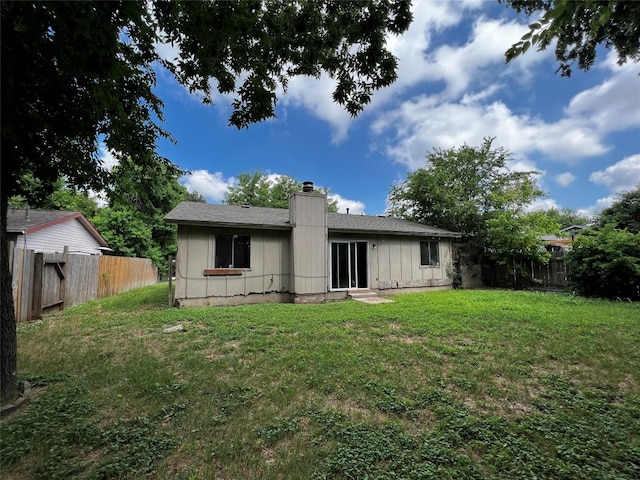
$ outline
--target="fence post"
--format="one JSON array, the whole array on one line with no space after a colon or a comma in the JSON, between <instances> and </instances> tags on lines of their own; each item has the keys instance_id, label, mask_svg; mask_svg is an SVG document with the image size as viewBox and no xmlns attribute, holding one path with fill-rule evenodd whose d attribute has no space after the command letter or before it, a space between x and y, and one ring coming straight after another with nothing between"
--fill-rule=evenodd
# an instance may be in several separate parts
<instances>
[{"instance_id":1,"label":"fence post","mask_svg":"<svg viewBox=\"0 0 640 480\"><path fill-rule=\"evenodd\" d=\"M169 255L168 258L168 306L172 306L173 304L173 284L172 280L173 274L173 255Z\"/></svg>"},{"instance_id":2,"label":"fence post","mask_svg":"<svg viewBox=\"0 0 640 480\"><path fill-rule=\"evenodd\" d=\"M24 254L24 250L20 248L16 248L13 255L11 267L12 295L14 306L16 321L20 321L20 309L21 283L22 271L20 267L22 258Z\"/></svg>"},{"instance_id":3,"label":"fence post","mask_svg":"<svg viewBox=\"0 0 640 480\"><path fill-rule=\"evenodd\" d=\"M31 315L32 294L33 278L33 270L34 250L23 250L24 254L21 268L22 272L20 290L21 290L20 297L20 313L21 321L31 321Z\"/></svg>"},{"instance_id":4,"label":"fence post","mask_svg":"<svg viewBox=\"0 0 640 480\"><path fill-rule=\"evenodd\" d=\"M69 246L65 246L63 252L62 274L60 277L60 284L59 297L62 302L59 310L64 310L66 305L66 279L68 271L67 267L69 252Z\"/></svg>"},{"instance_id":5,"label":"fence post","mask_svg":"<svg viewBox=\"0 0 640 480\"><path fill-rule=\"evenodd\" d=\"M42 319L43 294L44 272L44 254L40 252L34 255L34 262L33 287L32 310L31 319Z\"/></svg>"}]
</instances>

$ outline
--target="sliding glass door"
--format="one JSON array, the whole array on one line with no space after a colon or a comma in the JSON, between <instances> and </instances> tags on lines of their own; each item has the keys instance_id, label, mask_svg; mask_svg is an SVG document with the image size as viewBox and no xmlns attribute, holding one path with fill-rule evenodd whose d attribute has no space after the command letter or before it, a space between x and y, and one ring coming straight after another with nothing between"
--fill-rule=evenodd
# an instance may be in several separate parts
<instances>
[{"instance_id":1,"label":"sliding glass door","mask_svg":"<svg viewBox=\"0 0 640 480\"><path fill-rule=\"evenodd\" d=\"M368 288L368 244L364 241L335 241L331 243L331 289L357 289Z\"/></svg>"}]
</instances>

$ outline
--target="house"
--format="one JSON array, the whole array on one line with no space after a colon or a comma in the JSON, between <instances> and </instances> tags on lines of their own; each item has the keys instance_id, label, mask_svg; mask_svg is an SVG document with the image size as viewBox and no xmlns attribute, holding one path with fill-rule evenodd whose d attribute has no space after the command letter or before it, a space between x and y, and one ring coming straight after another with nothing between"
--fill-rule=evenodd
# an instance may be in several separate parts
<instances>
[{"instance_id":1,"label":"house","mask_svg":"<svg viewBox=\"0 0 640 480\"><path fill-rule=\"evenodd\" d=\"M580 225L571 225L560 230L561 236L552 235L544 236L542 238L545 244L546 249L551 252L564 252L570 250L573 243L579 233L587 227Z\"/></svg>"},{"instance_id":2,"label":"house","mask_svg":"<svg viewBox=\"0 0 640 480\"><path fill-rule=\"evenodd\" d=\"M313 191L313 186L307 181L303 191L290 196L289 209L282 209L183 202L166 215L165 221L178 225L175 303L179 306L206 305L224 305L265 302L315 303L346 298L355 292L395 293L452 288L452 241L460 234L389 217L327 213L327 196Z\"/></svg>"},{"instance_id":3,"label":"house","mask_svg":"<svg viewBox=\"0 0 640 480\"><path fill-rule=\"evenodd\" d=\"M9 245L13 244L15 248L21 248L38 252L63 252L65 247L68 247L68 252L73 253L99 255L109 250L107 242L81 212L22 209L9 209L7 215L7 230Z\"/></svg>"}]
</instances>

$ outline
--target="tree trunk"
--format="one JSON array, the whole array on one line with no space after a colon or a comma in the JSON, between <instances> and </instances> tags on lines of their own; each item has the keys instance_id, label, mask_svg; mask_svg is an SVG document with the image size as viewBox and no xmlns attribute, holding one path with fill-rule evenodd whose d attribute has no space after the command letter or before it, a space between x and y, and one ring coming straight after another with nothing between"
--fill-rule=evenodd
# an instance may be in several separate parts
<instances>
[{"instance_id":1,"label":"tree trunk","mask_svg":"<svg viewBox=\"0 0 640 480\"><path fill-rule=\"evenodd\" d=\"M0 322L0 394L3 396L15 390L16 386L17 354L17 343L15 314L12 291L12 284L9 266L7 222L8 198L3 187L1 198L1 208L0 212L1 222L0 247L0 269L1 273L0 284L0 311L1 315ZM3 165L3 173L8 173ZM2 186L6 187L5 180Z\"/></svg>"}]
</instances>

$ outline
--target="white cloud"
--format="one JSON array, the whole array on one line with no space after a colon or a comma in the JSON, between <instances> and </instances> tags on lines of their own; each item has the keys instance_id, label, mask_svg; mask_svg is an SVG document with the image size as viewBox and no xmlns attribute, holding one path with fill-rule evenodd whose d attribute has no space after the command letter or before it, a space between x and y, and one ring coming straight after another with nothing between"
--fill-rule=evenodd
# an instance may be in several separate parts
<instances>
[{"instance_id":1,"label":"white cloud","mask_svg":"<svg viewBox=\"0 0 640 480\"><path fill-rule=\"evenodd\" d=\"M511 171L520 172L538 172L543 175L545 173L539 169L535 163L525 158L514 158L507 162L507 166Z\"/></svg>"},{"instance_id":2,"label":"white cloud","mask_svg":"<svg viewBox=\"0 0 640 480\"><path fill-rule=\"evenodd\" d=\"M408 31L400 36L389 36L388 48L399 60L397 81L389 87L375 93L366 111L375 110L388 103L400 93L410 87L426 81L446 81L446 96L453 97L461 93L475 80L481 70L491 77L495 76L495 69L489 69L493 64L504 64L504 51L527 30L525 25L499 20L487 20L482 17L475 23L470 41L464 46L456 49L443 45L429 54L428 50L439 34L461 22L468 11L483 8L483 1L471 0L461 2L423 0L414 2L413 9L414 19ZM346 138L353 120L343 107L332 101L332 93L337 82L323 74L320 79L308 77L297 77L290 80L287 93L281 96L283 105L293 105L304 108L316 117L329 123L333 132L332 142L338 143ZM519 62L513 68L521 72L532 64L539 62L542 55ZM498 85L483 90L483 95L492 94L498 90Z\"/></svg>"},{"instance_id":3,"label":"white cloud","mask_svg":"<svg viewBox=\"0 0 640 480\"><path fill-rule=\"evenodd\" d=\"M154 46L159 57L163 60L173 63L180 58L180 48L178 43L173 44L166 42L155 42Z\"/></svg>"},{"instance_id":4,"label":"white cloud","mask_svg":"<svg viewBox=\"0 0 640 480\"><path fill-rule=\"evenodd\" d=\"M595 205L585 208L577 209L577 213L581 215L589 217L593 217L601 211L606 208L610 207L614 203L616 199L615 195L609 195L609 196L597 199Z\"/></svg>"},{"instance_id":5,"label":"white cloud","mask_svg":"<svg viewBox=\"0 0 640 480\"><path fill-rule=\"evenodd\" d=\"M431 79L440 79L445 81L447 85L444 94L444 98L456 98L465 91L473 84L480 82L495 82L497 77L515 72L520 76L524 73L528 73L532 65L537 64L546 57L542 55L532 56L516 60L513 64L504 67L504 52L525 33L526 27L518 23L480 17L473 25L469 40L463 47L453 47L449 45L444 45L440 47L429 57L428 74Z\"/></svg>"},{"instance_id":6,"label":"white cloud","mask_svg":"<svg viewBox=\"0 0 640 480\"><path fill-rule=\"evenodd\" d=\"M613 60L616 56L610 53L604 64L606 69L610 69L612 73L610 77L597 86L583 91L573 97L565 110L565 114L571 118L583 118L596 130L602 134L607 132L618 131L633 127L640 126L640 96L638 82L638 65L632 62L619 67Z\"/></svg>"},{"instance_id":7,"label":"white cloud","mask_svg":"<svg viewBox=\"0 0 640 480\"><path fill-rule=\"evenodd\" d=\"M412 11L414 18L407 32L399 36L389 36L388 41L388 46L391 52L399 59L398 74L398 79L389 90L400 89L424 80L430 69L430 63L427 59L425 53L431 45L433 36L447 28L457 25L463 18L463 6L462 2L419 0L413 3Z\"/></svg>"},{"instance_id":8,"label":"white cloud","mask_svg":"<svg viewBox=\"0 0 640 480\"><path fill-rule=\"evenodd\" d=\"M338 213L347 213L347 209L349 209L349 214L361 214L365 213L365 204L359 201L346 199L338 194L328 194L328 201L337 201Z\"/></svg>"},{"instance_id":9,"label":"white cloud","mask_svg":"<svg viewBox=\"0 0 640 480\"><path fill-rule=\"evenodd\" d=\"M589 178L593 183L607 186L613 193L624 191L633 190L640 182L640 153L624 158L624 159L608 167L604 170L593 172Z\"/></svg>"},{"instance_id":10,"label":"white cloud","mask_svg":"<svg viewBox=\"0 0 640 480\"><path fill-rule=\"evenodd\" d=\"M106 145L100 142L99 149L99 161L104 169L110 170L120 162L114 155L113 151L107 149Z\"/></svg>"},{"instance_id":11,"label":"white cloud","mask_svg":"<svg viewBox=\"0 0 640 480\"><path fill-rule=\"evenodd\" d=\"M548 160L557 160L573 163L585 158L602 155L613 148L604 141L607 134L628 129L640 125L640 98L638 94L637 65L631 62L621 67L617 65L615 54L610 54L597 68L611 73L608 78L595 87L584 90L569 100L560 118L549 120L513 109L502 101L490 100L504 88L503 80L529 81L537 64L553 57L553 49L525 54L504 67L504 52L529 29L524 24L480 17L475 22L466 43L459 46L446 45L433 47L431 34L446 25L429 23L428 19L418 20L407 35L417 46L412 49L401 37L395 44L400 58L401 76L391 90L400 89L414 82L443 81L445 86L440 91L407 99L389 111L376 111L377 117L370 127L380 143L386 141L386 153L395 161L414 169L423 165L423 156L435 147L447 149L465 144L479 145L485 137L497 137L495 145L503 146L519 159L536 153ZM460 23L465 6L449 1L446 6L437 1L436 13L446 11L452 15L448 26ZM565 175L555 180L565 186L575 179ZM406 76L401 73L405 58L410 59Z\"/></svg>"},{"instance_id":12,"label":"white cloud","mask_svg":"<svg viewBox=\"0 0 640 480\"><path fill-rule=\"evenodd\" d=\"M468 42L457 49L444 45L429 50L434 42L447 29L457 25L470 13L483 8L487 4L480 0L469 0L452 2L448 0L417 0L413 5L414 20L407 32L400 36L388 36L388 48L399 58L398 79L392 86L375 93L367 110L374 110L388 103L399 93L409 87L428 81L444 81L446 85L445 96L450 99L464 92L472 83L476 83L483 72L485 76L495 77L495 64L504 64L504 51L527 31L527 25L481 17L475 22ZM333 143L339 143L347 137L354 120L343 107L335 103L331 97L337 82L324 74L318 79L311 77L294 77L289 80L287 92L278 91L281 107L293 106L302 108L331 126ZM544 54L523 57L513 62L508 71L518 71L520 76L533 64L544 58ZM234 95L218 95L216 85L212 83L213 100L220 110L224 110L226 115ZM179 47L168 44L158 43L156 48L163 59L173 59L179 55ZM494 85L481 91L484 95L496 93L500 86ZM200 103L202 92L187 95ZM286 110L279 115L286 115Z\"/></svg>"},{"instance_id":13,"label":"white cloud","mask_svg":"<svg viewBox=\"0 0 640 480\"><path fill-rule=\"evenodd\" d=\"M390 87L375 93L367 109L386 103L399 90L424 80L425 72L429 70L429 65L423 54L429 45L432 33L457 24L462 18L462 2L455 6L448 1L418 0L413 5L414 20L407 32L400 36L390 36L387 40L389 50L399 59L398 80ZM333 131L332 142L338 143L346 138L353 120L344 108L333 101L332 95L337 82L324 73L319 79L308 77L296 77L289 80L287 93L280 96L283 105L301 107L307 110L316 117L329 123ZM479 2L466 2L472 5Z\"/></svg>"},{"instance_id":14,"label":"white cloud","mask_svg":"<svg viewBox=\"0 0 640 480\"><path fill-rule=\"evenodd\" d=\"M332 94L335 88L336 81L324 74L318 79L309 76L291 78L288 84L287 93L281 96L282 105L301 107L307 110L314 116L329 123L333 130L332 141L338 143L346 138L350 126L353 121L350 115L344 108L333 101Z\"/></svg>"},{"instance_id":15,"label":"white cloud","mask_svg":"<svg viewBox=\"0 0 640 480\"><path fill-rule=\"evenodd\" d=\"M495 80L495 69L488 70L487 67L497 64L504 64L504 52L528 30L527 25L511 21L489 19L480 15L474 23L467 42L461 46L435 45L446 30L459 24L470 14L476 16L475 11L485 7L486 3L482 1L443 1L421 0L414 3L412 10L414 17L412 25L403 35L389 38L388 43L390 50L399 59L398 80L389 88L376 96L388 97L390 91L395 92L427 80L431 81L444 80L450 94L461 93L483 69L491 78ZM520 74L549 55L542 54L513 61L508 70L517 70Z\"/></svg>"},{"instance_id":16,"label":"white cloud","mask_svg":"<svg viewBox=\"0 0 640 480\"><path fill-rule=\"evenodd\" d=\"M564 172L564 173L556 175L554 179L558 184L564 187L566 187L570 185L576 178L576 176L569 172Z\"/></svg>"},{"instance_id":17,"label":"white cloud","mask_svg":"<svg viewBox=\"0 0 640 480\"><path fill-rule=\"evenodd\" d=\"M540 210L544 211L552 209L560 209L557 203L554 199L546 198L542 198L536 200L526 208L526 211L531 212L536 211L540 211Z\"/></svg>"},{"instance_id":18,"label":"white cloud","mask_svg":"<svg viewBox=\"0 0 640 480\"><path fill-rule=\"evenodd\" d=\"M395 110L380 116L372 125L373 132L378 135L389 129L396 130L395 138L388 144L386 151L394 160L413 169L422 165L424 154L434 147L446 149L463 145L480 145L485 137L497 137L494 145L503 147L519 157L538 151L553 159L571 160L604 153L608 148L600 142L599 136L579 119L562 119L554 123L548 123L541 119L513 113L504 103L497 101L487 105L475 103L462 104L450 102L438 104L433 97L422 96L406 101Z\"/></svg>"},{"instance_id":19,"label":"white cloud","mask_svg":"<svg viewBox=\"0 0 640 480\"><path fill-rule=\"evenodd\" d=\"M182 178L182 182L189 192L197 192L204 196L209 200L215 202L219 202L224 199L225 194L230 186L235 185L235 179L232 177L225 179L221 172L210 173L206 170L197 170L189 173Z\"/></svg>"}]
</instances>

